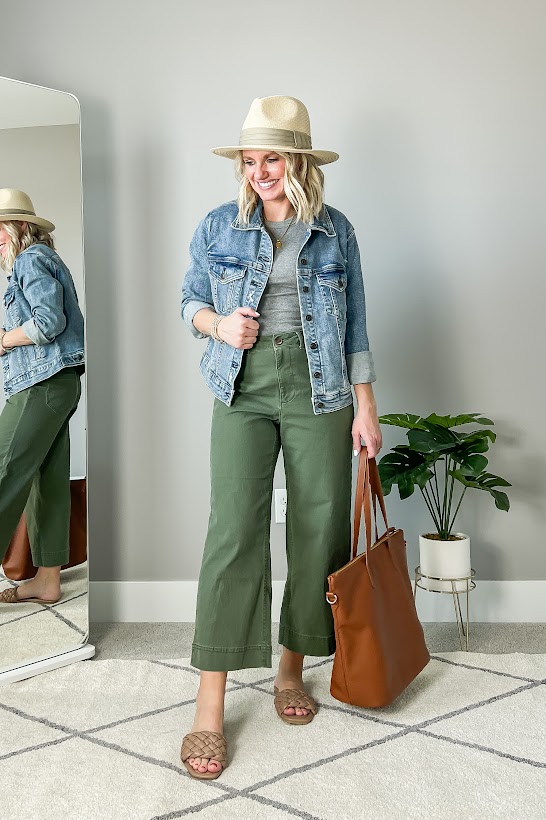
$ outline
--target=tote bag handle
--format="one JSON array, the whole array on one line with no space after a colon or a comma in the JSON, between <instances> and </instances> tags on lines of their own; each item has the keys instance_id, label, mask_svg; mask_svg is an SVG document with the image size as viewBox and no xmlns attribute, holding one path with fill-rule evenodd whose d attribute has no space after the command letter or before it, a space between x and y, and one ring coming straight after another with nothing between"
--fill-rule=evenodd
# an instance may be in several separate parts
<instances>
[{"instance_id":1,"label":"tote bag handle","mask_svg":"<svg viewBox=\"0 0 546 820\"><path fill-rule=\"evenodd\" d=\"M364 509L364 514L366 534L366 554L370 552L372 544L372 521L370 501L370 494L373 500L373 516L375 525L376 541L378 540L377 511L377 501L378 501L387 531L389 527L379 473L375 459L368 457L367 447L363 446L360 452L355 498L353 532L352 559L357 555L362 513Z\"/></svg>"}]
</instances>

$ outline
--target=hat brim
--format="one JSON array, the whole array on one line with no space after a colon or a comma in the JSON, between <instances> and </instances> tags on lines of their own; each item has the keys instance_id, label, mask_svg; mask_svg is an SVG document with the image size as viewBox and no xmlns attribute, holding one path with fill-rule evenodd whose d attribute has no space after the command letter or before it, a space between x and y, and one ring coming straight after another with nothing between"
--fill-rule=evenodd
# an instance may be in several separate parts
<instances>
[{"instance_id":1,"label":"hat brim","mask_svg":"<svg viewBox=\"0 0 546 820\"><path fill-rule=\"evenodd\" d=\"M12 221L29 222L36 224L49 232L55 231L55 225L49 221L40 217L34 215L28 214L14 213L10 214L9 213L0 215L0 222Z\"/></svg>"},{"instance_id":2,"label":"hat brim","mask_svg":"<svg viewBox=\"0 0 546 820\"><path fill-rule=\"evenodd\" d=\"M334 152L316 149L300 149L278 145L260 145L231 146L214 148L210 149L213 154L235 160L240 152L246 150L259 150L313 155L319 165L328 164L334 162L339 159L339 154Z\"/></svg>"}]
</instances>

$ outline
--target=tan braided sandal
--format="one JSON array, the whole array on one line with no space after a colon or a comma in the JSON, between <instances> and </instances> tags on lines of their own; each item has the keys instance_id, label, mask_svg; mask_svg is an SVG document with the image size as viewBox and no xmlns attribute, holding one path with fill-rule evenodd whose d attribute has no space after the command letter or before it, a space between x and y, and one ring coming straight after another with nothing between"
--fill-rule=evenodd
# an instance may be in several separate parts
<instances>
[{"instance_id":1,"label":"tan braided sandal","mask_svg":"<svg viewBox=\"0 0 546 820\"><path fill-rule=\"evenodd\" d=\"M275 696L274 701L275 708L279 716L284 722L297 725L308 724L313 720L318 710L317 705L312 697L302 690L292 689L286 689L280 690L274 685L274 692ZM289 707L298 708L303 708L308 710L308 715L289 715L284 713L284 709Z\"/></svg>"},{"instance_id":2,"label":"tan braided sandal","mask_svg":"<svg viewBox=\"0 0 546 820\"><path fill-rule=\"evenodd\" d=\"M204 730L190 733L184 736L181 751L181 759L190 775L194 778L199 779L217 779L223 771L227 764L227 742L225 738L222 734L216 732ZM217 772L200 772L196 770L187 762L189 758L206 758L222 763L222 768Z\"/></svg>"},{"instance_id":3,"label":"tan braided sandal","mask_svg":"<svg viewBox=\"0 0 546 820\"><path fill-rule=\"evenodd\" d=\"M13 604L18 603L33 602L51 605L57 603L60 597L54 600L49 600L33 597L23 598L19 598L17 592L18 586L10 587L0 592L0 603L4 603Z\"/></svg>"}]
</instances>

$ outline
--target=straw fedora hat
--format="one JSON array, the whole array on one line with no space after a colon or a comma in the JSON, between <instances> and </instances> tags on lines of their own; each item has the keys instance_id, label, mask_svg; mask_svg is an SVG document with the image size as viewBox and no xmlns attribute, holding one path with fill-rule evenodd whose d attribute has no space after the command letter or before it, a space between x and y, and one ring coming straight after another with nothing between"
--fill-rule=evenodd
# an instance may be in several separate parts
<instances>
[{"instance_id":1,"label":"straw fedora hat","mask_svg":"<svg viewBox=\"0 0 546 820\"><path fill-rule=\"evenodd\" d=\"M49 221L36 215L33 204L29 196L22 191L11 188L2 188L0 191L0 222L15 220L29 222L36 224L49 232L55 230L55 225Z\"/></svg>"},{"instance_id":2,"label":"straw fedora hat","mask_svg":"<svg viewBox=\"0 0 546 820\"><path fill-rule=\"evenodd\" d=\"M254 99L241 130L239 145L213 148L211 152L234 160L242 149L282 151L292 153L309 154L314 156L320 165L336 161L340 156L334 152L312 148L309 114L306 107L301 101L289 96L271 96Z\"/></svg>"}]
</instances>

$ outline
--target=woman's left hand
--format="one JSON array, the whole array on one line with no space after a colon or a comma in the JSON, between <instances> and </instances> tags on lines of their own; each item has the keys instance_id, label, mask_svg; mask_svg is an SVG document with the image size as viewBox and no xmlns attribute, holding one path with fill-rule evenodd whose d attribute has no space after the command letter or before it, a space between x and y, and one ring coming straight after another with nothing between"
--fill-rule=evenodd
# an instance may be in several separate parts
<instances>
[{"instance_id":1,"label":"woman's left hand","mask_svg":"<svg viewBox=\"0 0 546 820\"><path fill-rule=\"evenodd\" d=\"M382 446L382 435L375 405L375 403L367 403L364 405L360 405L354 418L352 427L353 451L355 455L359 454L362 446L361 439L363 439L370 458L374 458L380 450Z\"/></svg>"}]
</instances>

